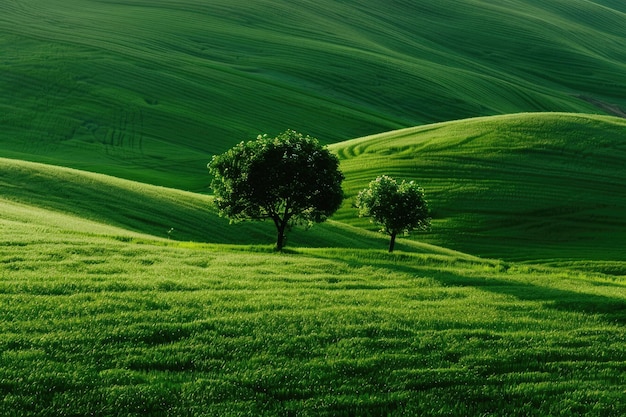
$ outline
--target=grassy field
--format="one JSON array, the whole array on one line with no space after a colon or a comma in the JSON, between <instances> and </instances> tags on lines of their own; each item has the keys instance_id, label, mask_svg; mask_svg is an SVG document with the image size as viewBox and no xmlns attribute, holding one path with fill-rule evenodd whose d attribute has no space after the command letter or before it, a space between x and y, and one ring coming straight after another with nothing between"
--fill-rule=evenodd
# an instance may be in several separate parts
<instances>
[{"instance_id":1,"label":"grassy field","mask_svg":"<svg viewBox=\"0 0 626 417\"><path fill-rule=\"evenodd\" d=\"M373 0L294 2L275 0L182 1L7 0L0 3L0 156L58 164L188 190L205 190L208 182L202 175L207 158L242 140L264 133L275 134L289 128L316 136L328 143L425 123L523 111L605 112L623 114L626 87L624 83L626 22L618 4L574 0L565 2L509 1L505 6L473 0L397 2L383 5Z\"/></svg>"},{"instance_id":2,"label":"grassy field","mask_svg":"<svg viewBox=\"0 0 626 417\"><path fill-rule=\"evenodd\" d=\"M279 415L367 415L620 416L626 413L626 263L619 256L619 238L624 235L622 200L615 192L623 167L620 143L625 123L621 119L569 114L524 114L437 124L334 144L346 175L347 204L334 220L305 231L296 229L290 232L286 254L272 253L273 225L265 224L230 225L210 208L210 197L71 169L0 158L0 416ZM435 214L434 230L415 239L400 239L395 254L386 253L386 238L372 231L365 220L350 214L350 196L379 171L406 178L421 174ZM574 190L587 214L565 213L551 207ZM545 206L541 216L523 215L535 204ZM503 254L501 261L472 255L482 252ZM593 245L570 238L577 233L594 238ZM469 254L433 245L440 241ZM532 228L532 221L542 223L543 235Z\"/></svg>"},{"instance_id":3,"label":"grassy field","mask_svg":"<svg viewBox=\"0 0 626 417\"><path fill-rule=\"evenodd\" d=\"M567 416L626 416L626 197L626 120L614 116L625 116L626 6L615 0L513 0L502 3L473 0L412 2L240 0L5 0L0 3L0 371L0 416ZM307 230L290 230L284 254L272 251L275 233L273 223L230 224L212 208L206 165L212 155L261 133L274 134L289 128L319 137L340 158L347 200L332 220ZM381 173L422 184L433 213L433 230L398 240L394 254L386 253L387 239L352 207L355 194Z\"/></svg>"},{"instance_id":4,"label":"grassy field","mask_svg":"<svg viewBox=\"0 0 626 417\"><path fill-rule=\"evenodd\" d=\"M160 239L83 219L3 200L0 204L0 395L0 416L276 415L369 415L620 416L626 412L626 330L626 284L623 277L486 260L440 250L387 253L382 249L296 248L285 254L272 253L269 247L185 243Z\"/></svg>"},{"instance_id":5,"label":"grassy field","mask_svg":"<svg viewBox=\"0 0 626 417\"><path fill-rule=\"evenodd\" d=\"M335 144L330 147L339 154L346 177L345 186L347 197L344 207L334 218L356 226L368 227L367 219L356 219L352 206L356 193L373 178L382 174L414 180L423 186L433 212L432 233L416 235L416 239L483 256L510 260L579 261L582 268L586 261L620 261L624 259L623 243L626 239L626 203L622 189L626 181L626 121L620 118L577 114L541 114L531 113L482 118L417 127Z\"/></svg>"},{"instance_id":6,"label":"grassy field","mask_svg":"<svg viewBox=\"0 0 626 417\"><path fill-rule=\"evenodd\" d=\"M344 185L346 200L331 225L318 225L307 231L296 228L288 235L288 246L342 247L347 236L355 237L350 246L362 249L384 247L384 237L375 235L376 227L358 216L353 206L355 194L380 174L415 180L425 188L433 218L432 232L412 235L415 240L480 256L511 261L530 261L565 265L624 274L624 270L612 264L623 260L623 242L626 238L626 201L623 196L623 185L626 181L626 121L614 117L553 113L531 113L471 119L405 129L334 144L330 148L339 155L346 178ZM211 197L63 168L0 158L0 171L4 197L15 201L76 215L138 232L177 240L224 244L271 244L276 239L272 223L229 225L227 219L219 218L211 206Z\"/></svg>"},{"instance_id":7,"label":"grassy field","mask_svg":"<svg viewBox=\"0 0 626 417\"><path fill-rule=\"evenodd\" d=\"M190 241L221 244L266 245L270 249L276 238L275 228L272 222L229 224L228 219L220 218L211 204L211 198L203 195L139 183L108 176L41 164L0 158L0 185L2 192L1 201L12 204L3 206L2 214L4 218L16 218L20 221L36 224L38 219L45 224L50 216L65 215L65 221L55 223L67 227L71 226L76 218L92 221L94 225L112 225L120 230L179 241ZM385 238L375 233L332 221L330 225L322 224L307 231L297 227L287 238L288 244L318 247L348 246L363 249L384 246ZM418 250L419 244L406 242L413 250ZM44 210L39 214L33 213L34 209Z\"/></svg>"}]
</instances>

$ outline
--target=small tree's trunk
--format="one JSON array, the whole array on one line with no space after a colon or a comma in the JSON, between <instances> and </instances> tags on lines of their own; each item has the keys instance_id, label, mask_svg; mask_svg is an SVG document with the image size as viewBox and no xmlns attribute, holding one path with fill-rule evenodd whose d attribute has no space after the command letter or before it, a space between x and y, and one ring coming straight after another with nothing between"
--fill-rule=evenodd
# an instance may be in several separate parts
<instances>
[{"instance_id":1,"label":"small tree's trunk","mask_svg":"<svg viewBox=\"0 0 626 417\"><path fill-rule=\"evenodd\" d=\"M287 223L279 220L277 221L275 221L275 222L277 229L277 236L276 251L281 252L284 246L285 242L285 231Z\"/></svg>"},{"instance_id":2,"label":"small tree's trunk","mask_svg":"<svg viewBox=\"0 0 626 417\"><path fill-rule=\"evenodd\" d=\"M394 232L395 233L391 233L391 235L389 247L389 253L393 252L395 244L396 237L396 233Z\"/></svg>"},{"instance_id":3,"label":"small tree's trunk","mask_svg":"<svg viewBox=\"0 0 626 417\"><path fill-rule=\"evenodd\" d=\"M284 246L284 234L283 230L279 229L278 232L277 238L276 249L278 252L281 252Z\"/></svg>"}]
</instances>

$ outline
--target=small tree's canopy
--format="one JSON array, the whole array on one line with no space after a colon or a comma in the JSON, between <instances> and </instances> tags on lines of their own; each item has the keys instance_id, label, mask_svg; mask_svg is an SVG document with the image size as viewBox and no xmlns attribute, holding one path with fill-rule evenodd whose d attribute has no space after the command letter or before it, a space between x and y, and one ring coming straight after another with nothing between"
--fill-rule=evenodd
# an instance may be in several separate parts
<instances>
[{"instance_id":1,"label":"small tree's canopy","mask_svg":"<svg viewBox=\"0 0 626 417\"><path fill-rule=\"evenodd\" d=\"M360 216L371 217L372 221L381 225L381 231L391 236L389 251L393 251L396 235L405 234L413 230L427 230L430 225L429 211L424 196L422 188L412 181L399 183L393 178L383 175L370 182L368 187L357 194L356 203Z\"/></svg>"},{"instance_id":2,"label":"small tree's canopy","mask_svg":"<svg viewBox=\"0 0 626 417\"><path fill-rule=\"evenodd\" d=\"M272 219L278 230L277 249L281 250L284 244L284 232L288 226L298 223L310 224L324 221L339 208L343 199L342 182L344 177L339 168L339 159L319 143L317 139L303 135L292 130L288 130L273 138L263 135L252 141L242 142L223 154L214 156L208 166L209 171L213 177L211 186L215 195L215 203L221 214L228 217L233 221Z\"/></svg>"}]
</instances>

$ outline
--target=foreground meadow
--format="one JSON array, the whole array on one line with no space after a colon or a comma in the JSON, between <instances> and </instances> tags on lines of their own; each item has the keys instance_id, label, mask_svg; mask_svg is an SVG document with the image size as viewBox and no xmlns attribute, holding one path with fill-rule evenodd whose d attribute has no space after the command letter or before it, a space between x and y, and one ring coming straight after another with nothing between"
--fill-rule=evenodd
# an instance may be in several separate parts
<instances>
[{"instance_id":1,"label":"foreground meadow","mask_svg":"<svg viewBox=\"0 0 626 417\"><path fill-rule=\"evenodd\" d=\"M626 413L626 282L620 277L483 260L464 255L399 252L392 254L372 249L296 249L284 254L271 253L271 248L182 243L133 234L76 220L71 229L62 225L65 217L46 216L47 225L2 219L0 241L0 416L170 415L191 416L234 415L508 415L618 416Z\"/></svg>"}]
</instances>

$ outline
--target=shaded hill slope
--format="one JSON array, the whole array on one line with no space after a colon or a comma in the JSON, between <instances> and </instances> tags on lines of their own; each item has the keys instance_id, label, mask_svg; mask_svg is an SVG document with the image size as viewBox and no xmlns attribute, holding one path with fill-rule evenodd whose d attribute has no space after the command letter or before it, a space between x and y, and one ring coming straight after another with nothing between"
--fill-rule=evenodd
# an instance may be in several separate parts
<instances>
[{"instance_id":1,"label":"shaded hill slope","mask_svg":"<svg viewBox=\"0 0 626 417\"><path fill-rule=\"evenodd\" d=\"M345 186L348 197L343 208L334 218L350 224L373 228L365 219L355 218L351 206L357 192L378 175L387 174L399 178L414 179L424 187L433 212L432 233L416 235L416 239L482 256L519 260L582 259L623 260L626 237L626 169L626 121L615 117L566 114L530 113L463 120L401 130L340 143L330 147L341 156L341 166L346 176Z\"/></svg>"},{"instance_id":2,"label":"shaded hill slope","mask_svg":"<svg viewBox=\"0 0 626 417\"><path fill-rule=\"evenodd\" d=\"M451 1L382 2L371 0L292 2L281 0L178 1L8 0L0 3L0 156L58 164L166 186L194 190L206 190L205 166L210 156L259 133L275 134L290 127L315 136L328 143L420 124L477 116L527 111L607 112L622 113L626 105L625 61L626 16L617 2L513 0L504 5L473 0Z\"/></svg>"}]
</instances>

